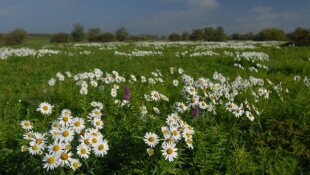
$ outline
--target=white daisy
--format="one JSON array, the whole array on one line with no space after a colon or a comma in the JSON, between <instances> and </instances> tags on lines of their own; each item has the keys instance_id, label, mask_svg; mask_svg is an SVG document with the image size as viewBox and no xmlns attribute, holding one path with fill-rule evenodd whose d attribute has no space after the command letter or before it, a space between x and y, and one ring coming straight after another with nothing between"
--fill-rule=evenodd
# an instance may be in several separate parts
<instances>
[{"instance_id":1,"label":"white daisy","mask_svg":"<svg viewBox=\"0 0 310 175\"><path fill-rule=\"evenodd\" d=\"M172 136L173 139L176 140L180 140L181 139L181 135L180 130L179 132L177 127L171 127L170 129Z\"/></svg>"},{"instance_id":2,"label":"white daisy","mask_svg":"<svg viewBox=\"0 0 310 175\"><path fill-rule=\"evenodd\" d=\"M77 118L73 118L71 123L71 127L73 128L76 133L81 133L81 131L85 129L85 122L83 118L81 118L75 117Z\"/></svg>"},{"instance_id":3,"label":"white daisy","mask_svg":"<svg viewBox=\"0 0 310 175\"><path fill-rule=\"evenodd\" d=\"M165 160L169 160L169 162L170 162L174 161L175 157L176 159L178 155L177 151L178 149L174 146L177 146L173 143L164 142L162 145L162 154L165 158Z\"/></svg>"},{"instance_id":4,"label":"white daisy","mask_svg":"<svg viewBox=\"0 0 310 175\"><path fill-rule=\"evenodd\" d=\"M192 142L194 141L190 138L186 138L188 139L185 139L186 143L188 147L188 148L193 149L194 148Z\"/></svg>"},{"instance_id":5,"label":"white daisy","mask_svg":"<svg viewBox=\"0 0 310 175\"><path fill-rule=\"evenodd\" d=\"M62 152L60 155L60 160L59 158L60 162L60 166L63 167L66 165L66 166L70 166L70 161L72 160L71 156L72 158L72 153L70 152L64 151L66 152Z\"/></svg>"},{"instance_id":6,"label":"white daisy","mask_svg":"<svg viewBox=\"0 0 310 175\"><path fill-rule=\"evenodd\" d=\"M109 146L108 145L107 140L104 140L100 142L95 146L93 146L93 150L95 155L98 156L102 156L106 155L108 150L109 150Z\"/></svg>"},{"instance_id":7,"label":"white daisy","mask_svg":"<svg viewBox=\"0 0 310 175\"><path fill-rule=\"evenodd\" d=\"M58 167L60 163L59 158L60 158L58 154L46 154L43 158L44 165L42 166L46 169L48 170L46 171L52 170Z\"/></svg>"},{"instance_id":8,"label":"white daisy","mask_svg":"<svg viewBox=\"0 0 310 175\"><path fill-rule=\"evenodd\" d=\"M174 86L178 86L179 82L178 80L173 80L173 84Z\"/></svg>"},{"instance_id":9,"label":"white daisy","mask_svg":"<svg viewBox=\"0 0 310 175\"><path fill-rule=\"evenodd\" d=\"M70 168L75 171L76 170L80 167L81 167L81 164L79 160L77 159L71 159L70 164Z\"/></svg>"},{"instance_id":10,"label":"white daisy","mask_svg":"<svg viewBox=\"0 0 310 175\"><path fill-rule=\"evenodd\" d=\"M100 117L97 117L93 119L92 122L93 126L97 127L95 128L98 129L102 129L104 124L102 120L101 121Z\"/></svg>"},{"instance_id":11,"label":"white daisy","mask_svg":"<svg viewBox=\"0 0 310 175\"><path fill-rule=\"evenodd\" d=\"M83 143L81 144L77 147L77 153L79 157L87 159L89 158L90 150L89 146L87 146L87 145Z\"/></svg>"},{"instance_id":12,"label":"white daisy","mask_svg":"<svg viewBox=\"0 0 310 175\"><path fill-rule=\"evenodd\" d=\"M49 104L45 102L44 102L42 103L41 103L37 109L37 111L41 112L43 115L48 115L52 113L52 105Z\"/></svg>"},{"instance_id":13,"label":"white daisy","mask_svg":"<svg viewBox=\"0 0 310 175\"><path fill-rule=\"evenodd\" d=\"M160 94L156 91L152 91L151 94L151 99L155 101L159 101L160 99Z\"/></svg>"},{"instance_id":14,"label":"white daisy","mask_svg":"<svg viewBox=\"0 0 310 175\"><path fill-rule=\"evenodd\" d=\"M63 152L65 148L65 145L62 143L56 140L52 143L54 144L49 145L48 148L49 153L54 154L59 154Z\"/></svg>"},{"instance_id":15,"label":"white daisy","mask_svg":"<svg viewBox=\"0 0 310 175\"><path fill-rule=\"evenodd\" d=\"M41 154L43 147L39 145L35 144L36 145L33 145L29 147L28 148L29 153L33 155L36 155Z\"/></svg>"},{"instance_id":16,"label":"white daisy","mask_svg":"<svg viewBox=\"0 0 310 175\"><path fill-rule=\"evenodd\" d=\"M59 131L58 139L67 143L72 141L74 138L74 130L70 127L64 126L60 128Z\"/></svg>"},{"instance_id":17,"label":"white daisy","mask_svg":"<svg viewBox=\"0 0 310 175\"><path fill-rule=\"evenodd\" d=\"M254 119L254 116L251 112L247 111L246 112L246 116L249 120L254 121L255 117Z\"/></svg>"},{"instance_id":18,"label":"white daisy","mask_svg":"<svg viewBox=\"0 0 310 175\"><path fill-rule=\"evenodd\" d=\"M159 141L158 136L154 133L149 133L147 132L144 137L144 139L145 143L151 147L155 147L158 143Z\"/></svg>"},{"instance_id":19,"label":"white daisy","mask_svg":"<svg viewBox=\"0 0 310 175\"><path fill-rule=\"evenodd\" d=\"M34 132L30 131L26 133L23 135L23 138L26 140L32 140L33 139L35 135L34 136Z\"/></svg>"},{"instance_id":20,"label":"white daisy","mask_svg":"<svg viewBox=\"0 0 310 175\"><path fill-rule=\"evenodd\" d=\"M20 125L22 126L22 128L28 131L32 129L33 127L31 122L27 120L23 120L25 121L22 121Z\"/></svg>"}]
</instances>

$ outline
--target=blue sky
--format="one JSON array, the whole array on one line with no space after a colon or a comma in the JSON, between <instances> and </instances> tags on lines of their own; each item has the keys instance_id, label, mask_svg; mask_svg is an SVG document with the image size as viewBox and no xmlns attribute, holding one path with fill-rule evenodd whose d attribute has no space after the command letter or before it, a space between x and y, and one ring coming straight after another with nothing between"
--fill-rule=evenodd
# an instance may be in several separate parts
<instances>
[{"instance_id":1,"label":"blue sky","mask_svg":"<svg viewBox=\"0 0 310 175\"><path fill-rule=\"evenodd\" d=\"M123 26L127 28L129 33L134 34L156 34L160 35L175 32L190 31L194 28L200 28L208 26L223 26L227 33L239 32L243 33L251 31L255 33L261 29L267 27L278 27L291 32L296 26L310 27L310 0L0 0L0 32L6 32L18 27L26 29L28 32L47 33L70 32L74 23L79 22L83 24L86 29L93 27L100 27L104 31L114 31L118 28Z\"/></svg>"}]
</instances>

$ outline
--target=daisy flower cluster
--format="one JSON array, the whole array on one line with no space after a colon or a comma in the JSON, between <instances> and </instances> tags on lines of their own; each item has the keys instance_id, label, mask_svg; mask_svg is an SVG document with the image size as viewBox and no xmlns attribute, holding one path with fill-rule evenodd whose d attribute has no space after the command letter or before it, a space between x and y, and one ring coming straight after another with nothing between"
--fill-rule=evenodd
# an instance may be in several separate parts
<instances>
[{"instance_id":1,"label":"daisy flower cluster","mask_svg":"<svg viewBox=\"0 0 310 175\"><path fill-rule=\"evenodd\" d=\"M162 141L161 146L161 152L165 159L169 161L169 162L173 162L178 156L178 148L176 147L179 142L183 140L186 144L189 149L193 149L193 134L195 133L194 128L189 125L180 118L177 113L173 113L166 118L166 125L161 127L161 133L163 137L161 139L157 134L150 132L146 132L143 141L150 147L146 149L148 156L152 156L154 154L154 150L158 144Z\"/></svg>"},{"instance_id":2,"label":"daisy flower cluster","mask_svg":"<svg viewBox=\"0 0 310 175\"><path fill-rule=\"evenodd\" d=\"M26 132L24 135L24 139L28 142L28 146L23 145L21 149L24 152L28 152L32 155L38 155L42 156L43 166L47 171L60 167L68 167L75 170L82 166L81 159L86 160L93 156L102 157L106 155L109 148L108 142L100 131L103 129L104 124L101 118L102 114L103 104L99 102L92 102L91 106L95 108L88 114L87 120L81 117L77 117L73 116L71 111L67 109L63 109L56 121L52 122L51 129L47 132L41 133L33 130L33 123L28 120L21 121L21 126Z\"/></svg>"}]
</instances>

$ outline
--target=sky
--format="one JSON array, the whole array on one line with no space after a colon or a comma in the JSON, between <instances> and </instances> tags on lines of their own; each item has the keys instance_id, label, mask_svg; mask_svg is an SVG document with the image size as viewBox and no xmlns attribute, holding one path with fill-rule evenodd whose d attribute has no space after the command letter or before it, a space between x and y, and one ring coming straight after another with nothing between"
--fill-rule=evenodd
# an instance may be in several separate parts
<instances>
[{"instance_id":1,"label":"sky","mask_svg":"<svg viewBox=\"0 0 310 175\"><path fill-rule=\"evenodd\" d=\"M310 28L310 0L0 0L0 33L7 32L17 27L25 29L30 33L47 33L70 32L74 24L78 22L82 24L86 30L95 27L99 27L104 31L112 32L121 27L125 27L130 34L149 34L166 35L175 32L181 33L185 31L191 32L195 28L223 26L226 33L231 34L235 32L243 33L252 32L256 33L263 28L272 27L281 28L288 32L292 31L299 26Z\"/></svg>"}]
</instances>

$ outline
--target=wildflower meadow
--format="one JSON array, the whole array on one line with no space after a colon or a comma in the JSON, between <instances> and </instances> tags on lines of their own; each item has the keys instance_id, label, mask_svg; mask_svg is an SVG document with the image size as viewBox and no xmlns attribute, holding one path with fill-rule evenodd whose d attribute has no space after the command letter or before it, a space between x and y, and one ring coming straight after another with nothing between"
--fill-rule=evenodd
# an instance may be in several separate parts
<instances>
[{"instance_id":1,"label":"wildflower meadow","mask_svg":"<svg viewBox=\"0 0 310 175\"><path fill-rule=\"evenodd\" d=\"M281 42L228 41L224 42L146 42L79 43L53 44L27 44L19 46L0 48L0 174L309 174L310 156L310 47L283 46Z\"/></svg>"}]
</instances>

